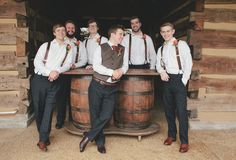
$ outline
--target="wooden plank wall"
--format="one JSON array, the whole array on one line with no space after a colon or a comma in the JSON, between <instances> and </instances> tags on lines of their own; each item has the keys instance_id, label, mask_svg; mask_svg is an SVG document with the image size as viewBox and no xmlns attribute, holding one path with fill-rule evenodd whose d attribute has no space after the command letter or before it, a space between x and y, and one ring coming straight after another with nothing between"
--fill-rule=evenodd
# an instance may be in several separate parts
<instances>
[{"instance_id":1,"label":"wooden plank wall","mask_svg":"<svg viewBox=\"0 0 236 160\"><path fill-rule=\"evenodd\" d=\"M188 30L189 44L192 45L194 64L193 68L199 74L197 79L191 79L189 84L190 98L191 98L188 102L189 109L198 109L198 118L207 120L207 118L200 116L218 112L217 114L211 114L217 116L219 112L232 112L235 117L234 119L236 122L236 100L236 30L236 1L234 0L229 1L223 0L205 0L203 12L190 12L190 22L195 24L195 30ZM226 118L226 115L218 118L218 122Z\"/></svg>"},{"instance_id":2,"label":"wooden plank wall","mask_svg":"<svg viewBox=\"0 0 236 160\"><path fill-rule=\"evenodd\" d=\"M203 119L207 121L211 121L205 115L209 114L214 119L218 118L219 121L226 119L228 114L223 114L226 112L231 112L234 117L230 117L236 121L236 77L236 5L236 0L198 0L194 1L187 1L173 11L162 20L163 22L170 21L175 25L176 31L175 37L187 41L190 46L194 64L188 87L188 110L193 111L191 117L195 120ZM217 117L221 113L226 116Z\"/></svg>"},{"instance_id":3,"label":"wooden plank wall","mask_svg":"<svg viewBox=\"0 0 236 160\"><path fill-rule=\"evenodd\" d=\"M28 124L30 118L32 118L31 113L29 94L30 84L30 79L31 75L29 71L33 69L33 64L32 62L37 50L37 48L42 43L48 40L50 34L47 33L51 31L51 26L50 22L46 20L39 16L39 14L30 9L26 2L17 2L13 0L0 0L0 69L0 128L2 127L6 128L13 127L26 127ZM10 125L16 124L16 126L8 126L8 119ZM38 25L36 24L41 24L43 28Z\"/></svg>"}]
</instances>

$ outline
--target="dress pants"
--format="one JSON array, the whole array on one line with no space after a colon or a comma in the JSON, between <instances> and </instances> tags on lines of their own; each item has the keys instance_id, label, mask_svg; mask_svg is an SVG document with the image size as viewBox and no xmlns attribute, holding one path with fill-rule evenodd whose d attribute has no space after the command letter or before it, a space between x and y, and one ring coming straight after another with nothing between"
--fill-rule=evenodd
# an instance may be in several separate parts
<instances>
[{"instance_id":1,"label":"dress pants","mask_svg":"<svg viewBox=\"0 0 236 160\"><path fill-rule=\"evenodd\" d=\"M104 145L105 143L105 136L103 132L103 129L107 123L108 123L112 116L116 103L117 94L118 90L117 86L105 86L94 80L92 80L90 84L88 93L89 99L89 104L91 123L91 130L88 132L87 137L91 140L95 140L97 145Z\"/></svg>"},{"instance_id":2,"label":"dress pants","mask_svg":"<svg viewBox=\"0 0 236 160\"><path fill-rule=\"evenodd\" d=\"M48 81L48 77L42 76L35 74L31 82L31 86L33 102L34 109L36 120L37 127L39 134L39 140L43 142L47 142L49 140L49 136L51 129L51 123L52 119L53 107L56 101L56 95L59 89L59 80L56 80L52 82Z\"/></svg>"},{"instance_id":3,"label":"dress pants","mask_svg":"<svg viewBox=\"0 0 236 160\"><path fill-rule=\"evenodd\" d=\"M183 144L188 144L188 124L187 103L187 93L186 86L183 84L182 79L182 74L168 74L170 78L168 82L164 82L163 95L163 100L165 108L165 113L168 125L168 137L176 138L177 131L176 126L176 121L175 123L176 117L176 113L179 123L179 137L182 145Z\"/></svg>"},{"instance_id":4,"label":"dress pants","mask_svg":"<svg viewBox=\"0 0 236 160\"><path fill-rule=\"evenodd\" d=\"M63 75L60 78L59 83L60 81L60 89L57 95L57 100L56 104L57 110L57 124L59 124L63 125L66 117L66 113L67 105L68 103L69 109L69 121L71 118L70 95L70 88L71 78L69 76Z\"/></svg>"}]
</instances>

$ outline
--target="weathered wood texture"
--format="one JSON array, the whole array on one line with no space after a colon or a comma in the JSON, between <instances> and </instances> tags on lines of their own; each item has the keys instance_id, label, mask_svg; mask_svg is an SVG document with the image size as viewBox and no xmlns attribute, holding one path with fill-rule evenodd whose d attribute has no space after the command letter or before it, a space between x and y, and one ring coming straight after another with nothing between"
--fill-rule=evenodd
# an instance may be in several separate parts
<instances>
[{"instance_id":1,"label":"weathered wood texture","mask_svg":"<svg viewBox=\"0 0 236 160\"><path fill-rule=\"evenodd\" d=\"M236 48L236 32L230 31L225 31L211 30L199 31L195 31L191 30L189 33L190 39L190 43L191 45L197 43L201 42L202 47L205 48Z\"/></svg>"},{"instance_id":2,"label":"weathered wood texture","mask_svg":"<svg viewBox=\"0 0 236 160\"><path fill-rule=\"evenodd\" d=\"M189 90L197 90L200 88L206 88L207 92L210 93L227 93L236 92L236 79L235 75L224 75L218 74L213 75L201 74L201 79L199 80L190 80L189 85Z\"/></svg>"},{"instance_id":3,"label":"weathered wood texture","mask_svg":"<svg viewBox=\"0 0 236 160\"><path fill-rule=\"evenodd\" d=\"M26 13L25 2L16 2L13 0L0 0L0 18L14 18L16 17L16 13L23 14L21 15L26 15Z\"/></svg>"},{"instance_id":4,"label":"weathered wood texture","mask_svg":"<svg viewBox=\"0 0 236 160\"><path fill-rule=\"evenodd\" d=\"M201 74L236 74L236 58L232 58L220 56L208 56L204 55L201 60L198 61L194 61L193 69L199 70Z\"/></svg>"}]
</instances>

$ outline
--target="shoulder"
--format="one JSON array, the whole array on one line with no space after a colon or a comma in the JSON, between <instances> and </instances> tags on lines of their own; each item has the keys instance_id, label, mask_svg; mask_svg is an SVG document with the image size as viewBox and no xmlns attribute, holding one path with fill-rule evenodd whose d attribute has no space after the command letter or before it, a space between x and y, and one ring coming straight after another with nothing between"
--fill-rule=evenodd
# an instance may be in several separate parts
<instances>
[{"instance_id":1,"label":"shoulder","mask_svg":"<svg viewBox=\"0 0 236 160\"><path fill-rule=\"evenodd\" d=\"M178 46L181 47L185 47L183 48L189 47L186 41L180 40L178 40Z\"/></svg>"}]
</instances>

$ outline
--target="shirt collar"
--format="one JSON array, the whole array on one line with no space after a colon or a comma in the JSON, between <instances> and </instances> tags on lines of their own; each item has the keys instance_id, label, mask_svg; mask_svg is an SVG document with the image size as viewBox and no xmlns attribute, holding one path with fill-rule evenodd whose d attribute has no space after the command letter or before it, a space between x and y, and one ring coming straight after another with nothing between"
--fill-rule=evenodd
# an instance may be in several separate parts
<instances>
[{"instance_id":1,"label":"shirt collar","mask_svg":"<svg viewBox=\"0 0 236 160\"><path fill-rule=\"evenodd\" d=\"M133 33L133 32L132 30L131 35L134 36L138 37L143 38L143 34L144 35L142 31L140 32L142 33L137 35Z\"/></svg>"},{"instance_id":2,"label":"shirt collar","mask_svg":"<svg viewBox=\"0 0 236 160\"><path fill-rule=\"evenodd\" d=\"M51 43L53 43L59 45L59 44L56 40L55 38ZM64 45L66 45L67 44L65 39L64 41Z\"/></svg>"},{"instance_id":3,"label":"shirt collar","mask_svg":"<svg viewBox=\"0 0 236 160\"><path fill-rule=\"evenodd\" d=\"M108 41L107 43L108 43L110 47L114 46L114 45L112 42ZM119 46L117 45L115 45L115 46Z\"/></svg>"},{"instance_id":4,"label":"shirt collar","mask_svg":"<svg viewBox=\"0 0 236 160\"><path fill-rule=\"evenodd\" d=\"M98 39L100 36L98 32L93 38L96 39ZM92 39L92 37L90 36L87 38Z\"/></svg>"},{"instance_id":5,"label":"shirt collar","mask_svg":"<svg viewBox=\"0 0 236 160\"><path fill-rule=\"evenodd\" d=\"M77 40L74 36L74 38L71 38L65 37L65 41L75 43L77 42Z\"/></svg>"},{"instance_id":6,"label":"shirt collar","mask_svg":"<svg viewBox=\"0 0 236 160\"><path fill-rule=\"evenodd\" d=\"M170 41L166 42L165 40L164 45L173 45L173 43L176 39L174 36Z\"/></svg>"}]
</instances>

